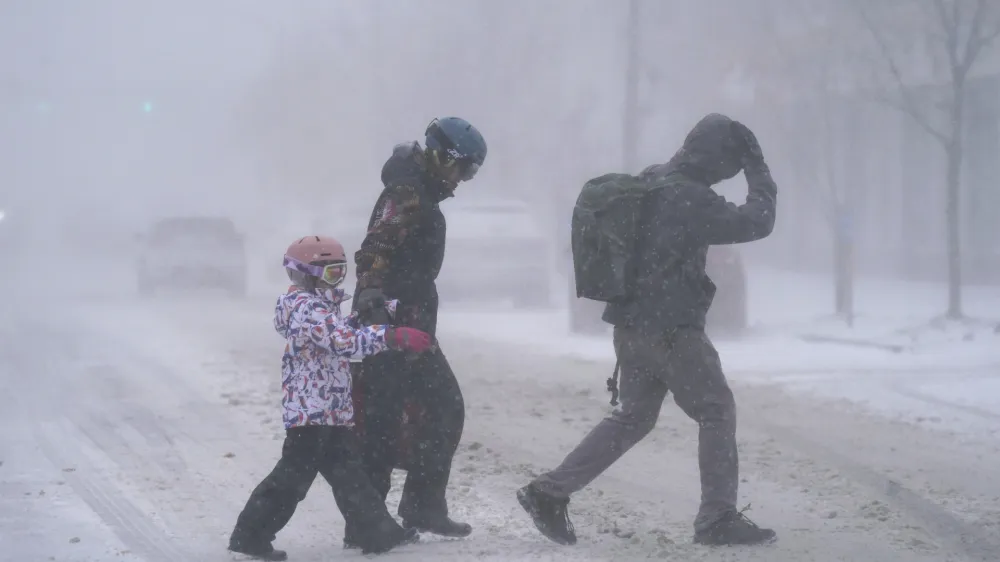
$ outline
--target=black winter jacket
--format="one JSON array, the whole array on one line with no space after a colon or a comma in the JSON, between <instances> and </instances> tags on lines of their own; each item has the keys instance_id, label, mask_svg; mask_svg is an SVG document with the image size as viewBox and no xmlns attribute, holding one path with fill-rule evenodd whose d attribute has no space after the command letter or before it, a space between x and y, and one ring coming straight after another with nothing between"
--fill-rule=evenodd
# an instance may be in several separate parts
<instances>
[{"instance_id":1,"label":"black winter jacket","mask_svg":"<svg viewBox=\"0 0 1000 562\"><path fill-rule=\"evenodd\" d=\"M745 144L729 118L718 114L710 114L701 120L689 133L682 147L668 163L647 168L642 174L667 185L652 196L643 230L640 234L636 295L628 302L608 304L602 319L614 325L630 325L649 331L662 331L681 326L704 328L706 315L717 289L705 271L708 246L750 242L769 236L774 226L777 189L763 158L746 158ZM736 175L742 168L748 183L746 202L739 206L728 202L710 187Z\"/></svg>"},{"instance_id":2,"label":"black winter jacket","mask_svg":"<svg viewBox=\"0 0 1000 562\"><path fill-rule=\"evenodd\" d=\"M367 235L355 255L358 282L355 297L365 288L379 287L387 297L400 300L396 323L418 328L434 334L436 326L438 299L435 282L443 263L446 240L446 222L438 204L452 193L428 173L423 162L423 151L416 141L395 146L392 155L383 166L381 177L384 188L376 203L370 218Z\"/></svg>"}]
</instances>

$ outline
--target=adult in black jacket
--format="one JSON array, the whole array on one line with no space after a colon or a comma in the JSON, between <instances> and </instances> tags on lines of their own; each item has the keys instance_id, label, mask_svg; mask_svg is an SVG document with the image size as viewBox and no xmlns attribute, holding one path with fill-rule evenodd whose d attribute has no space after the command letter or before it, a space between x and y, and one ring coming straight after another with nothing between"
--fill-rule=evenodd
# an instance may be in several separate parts
<instances>
[{"instance_id":1,"label":"adult in black jacket","mask_svg":"<svg viewBox=\"0 0 1000 562\"><path fill-rule=\"evenodd\" d=\"M765 543L775 540L775 531L758 527L736 509L739 478L735 402L722 369L719 356L704 331L706 314L715 295L715 286L705 271L708 246L749 242L769 236L775 221L776 187L755 136L744 125L716 113L702 119L687 136L682 147L668 163L645 169L642 175L667 186L656 192L640 237L636 291L631 301L607 305L603 318L614 326L614 343L621 371L621 407L599 424L555 470L542 475L517 492L518 499L543 534L557 542L571 545L577 540L567 510L570 495L594 480L654 428L666 393L673 391L676 403L699 424L699 459L702 492L700 509L695 521L695 543L716 545ZM738 206L715 193L711 186L736 175L742 170L749 186L745 204Z\"/></svg>"},{"instance_id":2,"label":"adult in black jacket","mask_svg":"<svg viewBox=\"0 0 1000 562\"><path fill-rule=\"evenodd\" d=\"M384 313L384 299L400 299L393 324L413 327L435 335L439 299L435 284L445 254L446 224L438 203L453 195L458 183L472 179L486 157L486 143L477 129L463 119L450 117L434 120L426 129L424 149L416 142L398 144L381 171L384 188L371 215L368 233L355 257L358 278L353 308L364 316ZM371 480L384 499L388 494L405 399L415 399L423 408L424 416L414 442L412 458L398 511L405 526L440 535L459 537L470 535L472 526L449 519L445 494L454 454L460 441L464 424L464 403L460 387L439 345L431 351L417 356L392 351L364 360L361 371L364 415L364 460ZM354 530L346 529L345 544L352 547ZM388 318L371 317L368 321L390 322Z\"/></svg>"}]
</instances>

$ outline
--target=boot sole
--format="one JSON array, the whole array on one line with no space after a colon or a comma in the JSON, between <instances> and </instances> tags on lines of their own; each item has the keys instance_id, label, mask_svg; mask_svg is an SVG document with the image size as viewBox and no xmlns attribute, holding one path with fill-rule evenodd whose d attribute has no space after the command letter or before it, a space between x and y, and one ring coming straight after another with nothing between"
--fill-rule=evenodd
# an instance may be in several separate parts
<instances>
[{"instance_id":1,"label":"boot sole","mask_svg":"<svg viewBox=\"0 0 1000 562\"><path fill-rule=\"evenodd\" d=\"M449 538L466 538L472 534L472 530L471 526L467 531L460 532L442 533L430 528L408 522L409 521L403 520L403 527L416 529L419 533L426 533Z\"/></svg>"},{"instance_id":2,"label":"boot sole","mask_svg":"<svg viewBox=\"0 0 1000 562\"><path fill-rule=\"evenodd\" d=\"M692 542L697 545L709 547L725 547L748 546L765 546L773 544L777 542L778 538L779 537L775 536L770 538L755 542L730 543L724 542L713 542L703 541L696 539Z\"/></svg>"},{"instance_id":3,"label":"boot sole","mask_svg":"<svg viewBox=\"0 0 1000 562\"><path fill-rule=\"evenodd\" d=\"M420 534L416 534L411 537L406 538L398 543L386 549L382 550L383 549L373 550L361 549L361 553L364 555L371 554L383 554L402 546L418 543L420 538ZM356 549L361 547L352 547Z\"/></svg>"},{"instance_id":4,"label":"boot sole","mask_svg":"<svg viewBox=\"0 0 1000 562\"><path fill-rule=\"evenodd\" d=\"M258 560L272 562L279 562L286 561L288 557L286 553L282 551L282 553L278 555L268 554L252 554L233 550L229 550L229 552L235 555L246 557L252 560Z\"/></svg>"}]
</instances>

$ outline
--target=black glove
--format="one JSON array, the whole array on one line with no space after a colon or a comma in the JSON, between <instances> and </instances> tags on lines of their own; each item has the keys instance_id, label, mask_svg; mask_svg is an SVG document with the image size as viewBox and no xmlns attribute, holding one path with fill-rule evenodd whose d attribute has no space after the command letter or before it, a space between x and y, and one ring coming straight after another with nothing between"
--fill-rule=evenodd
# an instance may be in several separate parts
<instances>
[{"instance_id":1,"label":"black glove","mask_svg":"<svg viewBox=\"0 0 1000 562\"><path fill-rule=\"evenodd\" d=\"M733 130L736 137L742 142L743 146L742 164L744 168L748 165L761 164L764 160L762 150L756 137L752 131L742 123L737 121L733 121Z\"/></svg>"},{"instance_id":2,"label":"black glove","mask_svg":"<svg viewBox=\"0 0 1000 562\"><path fill-rule=\"evenodd\" d=\"M379 324L389 324L391 320L385 306L386 300L385 296L381 289L376 287L363 289L359 292L355 302L355 308L362 323L370 325Z\"/></svg>"}]
</instances>

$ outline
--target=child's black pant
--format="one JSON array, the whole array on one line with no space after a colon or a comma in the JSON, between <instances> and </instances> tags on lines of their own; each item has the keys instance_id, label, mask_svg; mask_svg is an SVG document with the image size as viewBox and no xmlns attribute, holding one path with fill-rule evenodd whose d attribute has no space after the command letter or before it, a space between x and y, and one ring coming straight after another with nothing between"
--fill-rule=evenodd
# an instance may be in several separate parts
<instances>
[{"instance_id":1,"label":"child's black pant","mask_svg":"<svg viewBox=\"0 0 1000 562\"><path fill-rule=\"evenodd\" d=\"M379 542L387 531L400 528L388 512L380 495L375 489L362 467L352 428L325 426L306 426L287 430L281 458L271 472L253 491L238 519L230 540L231 547L255 548L270 545L276 535L290 520L299 502L304 499L317 474L321 474L332 488L336 503L349 526L363 530L363 536L356 538L360 544Z\"/></svg>"}]
</instances>

